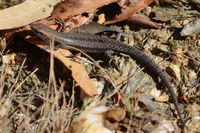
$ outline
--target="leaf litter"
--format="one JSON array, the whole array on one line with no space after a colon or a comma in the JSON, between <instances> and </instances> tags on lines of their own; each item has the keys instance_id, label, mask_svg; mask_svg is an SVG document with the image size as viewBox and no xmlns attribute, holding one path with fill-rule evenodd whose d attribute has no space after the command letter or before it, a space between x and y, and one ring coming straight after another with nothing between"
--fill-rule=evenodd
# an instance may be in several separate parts
<instances>
[{"instance_id":1,"label":"leaf litter","mask_svg":"<svg viewBox=\"0 0 200 133\"><path fill-rule=\"evenodd\" d=\"M1 113L0 130L3 132L63 132L71 133L78 132L95 132L104 130L108 132L115 130L119 132L179 132L183 130L186 132L199 132L200 100L199 81L200 51L199 46L200 35L196 34L184 37L178 36L180 33L180 27L183 27L186 21L190 22L196 19L198 13L193 8L185 12L181 9L170 6L166 8L171 11L181 14L182 15L167 14L165 7L160 2L160 5L149 7L156 16L152 16L146 9L140 12L149 16L160 23L165 23L165 27L161 29L151 29L136 25L126 21L119 23L113 25L119 29L129 32L129 36L125 39L125 43L129 43L144 50L169 75L169 80L174 83L180 103L181 109L187 113L184 117L189 118L185 125L188 128L182 129L177 125L177 119L173 118L177 116L172 101L168 100L170 96L166 90L159 90L156 88L161 88L151 77L142 71L135 61L127 56L117 55L113 56L113 60L114 64L104 65L100 68L89 62L84 64L90 76L98 81L102 81L104 88L100 97L90 98L85 97L78 86L69 75L71 75L69 71L64 70L62 62L55 60L55 65L62 65L56 67L55 72L56 81L50 81L44 73L49 73L47 64L49 63L47 53L39 55L45 50L39 50L30 46L28 47L29 51L21 45L16 45L13 51L18 54L15 62L10 64L2 64L1 69ZM119 116L124 116L113 123L113 119L107 121L108 116L112 118ZM91 126L94 122L99 124L98 129ZM106 62L104 58L93 58ZM24 59L29 62L21 66ZM103 31L103 35L110 36L109 34ZM30 53L37 58L30 58ZM53 86L53 82L57 82L57 86ZM116 37L116 32L110 37ZM187 8L192 5L186 3ZM112 110L119 110L120 114ZM156 15L158 12L165 12L160 14ZM88 124L88 119L92 120ZM155 10L159 7L159 11ZM121 110L125 110L126 114ZM30 52L37 51L37 53Z\"/></svg>"}]
</instances>

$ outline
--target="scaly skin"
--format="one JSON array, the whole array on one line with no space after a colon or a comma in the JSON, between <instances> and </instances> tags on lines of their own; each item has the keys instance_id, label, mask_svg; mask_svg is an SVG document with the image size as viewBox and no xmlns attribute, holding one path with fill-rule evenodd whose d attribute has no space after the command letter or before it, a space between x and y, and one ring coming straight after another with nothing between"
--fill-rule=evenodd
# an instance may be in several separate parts
<instances>
[{"instance_id":1,"label":"scaly skin","mask_svg":"<svg viewBox=\"0 0 200 133\"><path fill-rule=\"evenodd\" d=\"M44 40L48 41L50 38L54 38L54 41L59 45L64 48L68 48L68 46L77 48L86 52L99 53L103 53L109 50L111 50L117 52L126 54L137 61L143 65L149 70L157 75L168 89L172 97L173 102L180 118L182 124L184 125L184 122L179 108L179 104L176 95L172 86L166 75L154 61L139 49L128 45L113 39L96 35L91 34L79 33L64 33L58 32L54 30L43 24L37 23L39 24L33 24L32 23L31 28L35 34Z\"/></svg>"}]
</instances>

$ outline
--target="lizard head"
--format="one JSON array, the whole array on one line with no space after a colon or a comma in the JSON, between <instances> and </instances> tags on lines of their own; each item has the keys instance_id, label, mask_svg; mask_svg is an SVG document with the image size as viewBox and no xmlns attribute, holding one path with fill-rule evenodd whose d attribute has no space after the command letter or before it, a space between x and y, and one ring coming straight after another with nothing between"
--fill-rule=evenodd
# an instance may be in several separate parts
<instances>
[{"instance_id":1,"label":"lizard head","mask_svg":"<svg viewBox=\"0 0 200 133\"><path fill-rule=\"evenodd\" d=\"M44 24L40 23L35 23L37 24L31 24L30 26L32 30L37 36L46 41L47 40L48 40L53 37L53 33L56 32L48 26Z\"/></svg>"}]
</instances>

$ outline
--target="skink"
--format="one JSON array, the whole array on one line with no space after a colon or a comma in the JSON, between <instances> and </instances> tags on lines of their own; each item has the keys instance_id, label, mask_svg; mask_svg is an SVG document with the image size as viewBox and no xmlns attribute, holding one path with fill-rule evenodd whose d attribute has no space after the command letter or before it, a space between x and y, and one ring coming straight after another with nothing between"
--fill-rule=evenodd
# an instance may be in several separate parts
<instances>
[{"instance_id":1,"label":"skink","mask_svg":"<svg viewBox=\"0 0 200 133\"><path fill-rule=\"evenodd\" d=\"M64 33L58 32L45 25L40 23L36 23L31 25L31 28L35 34L45 41L49 41L49 39L54 38L54 41L60 45L62 45L61 47L67 48L67 46L73 47L77 48L86 52L101 53L111 50L115 52L123 53L128 55L133 59L134 59L139 62L143 65L149 70L157 75L168 89L171 95L174 104L179 116L181 123L184 124L183 118L182 118L180 109L179 108L179 104L175 93L171 83L168 79L164 72L161 69L153 60L140 50L137 48L128 45L113 39L107 38L109 37L104 37L96 35L83 33Z\"/></svg>"}]
</instances>

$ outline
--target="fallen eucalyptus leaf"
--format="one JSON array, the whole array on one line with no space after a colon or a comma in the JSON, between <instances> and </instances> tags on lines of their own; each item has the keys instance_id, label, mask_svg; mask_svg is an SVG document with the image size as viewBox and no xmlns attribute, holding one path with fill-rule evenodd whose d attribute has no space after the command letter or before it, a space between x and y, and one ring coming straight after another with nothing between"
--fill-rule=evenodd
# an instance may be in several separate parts
<instances>
[{"instance_id":1,"label":"fallen eucalyptus leaf","mask_svg":"<svg viewBox=\"0 0 200 133\"><path fill-rule=\"evenodd\" d=\"M24 26L33 22L41 19L50 16L52 11L53 11L55 5L62 1L63 0L26 0L26 1L20 4L6 9L0 10L0 30L10 29L19 27Z\"/></svg>"}]
</instances>

